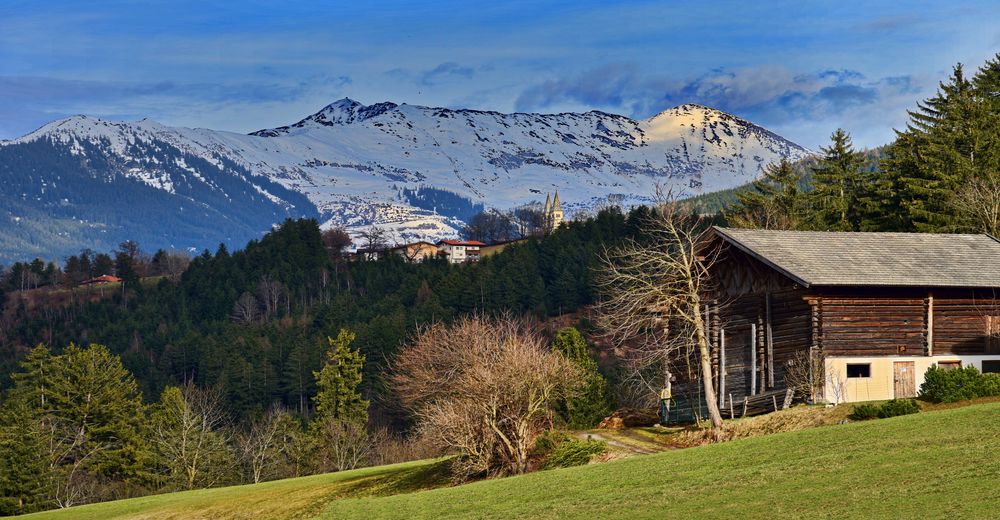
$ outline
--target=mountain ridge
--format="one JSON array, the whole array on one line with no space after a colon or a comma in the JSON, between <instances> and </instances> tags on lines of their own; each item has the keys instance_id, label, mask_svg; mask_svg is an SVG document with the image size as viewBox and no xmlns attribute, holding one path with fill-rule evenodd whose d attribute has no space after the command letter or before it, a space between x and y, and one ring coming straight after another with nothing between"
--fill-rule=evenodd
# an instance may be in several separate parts
<instances>
[{"instance_id":1,"label":"mountain ridge","mask_svg":"<svg viewBox=\"0 0 1000 520\"><path fill-rule=\"evenodd\" d=\"M367 105L345 97L291 124L244 134L200 128L171 127L147 118L136 121L110 121L81 114L52 122L21 137L0 142L0 186L7 188L7 202L0 195L0 217L14 218L15 203L54 212L57 217L74 219L74 207L96 212L87 198L67 193L58 200L45 191L66 182L81 184L80 193L92 193L100 186L129 186L134 182L159 192L140 195L158 207L161 220L174 208L193 205L232 225L227 234L213 232L211 221L191 241L176 235L167 242L152 233L132 238L183 249L201 249L209 239L226 242L253 238L283 217L311 216L327 227L342 225L356 231L369 226L384 227L397 242L455 236L464 224L462 217L438 214L432 202L419 208L405 194L407 190L434 189L452 193L476 205L501 209L542 201L545 193L559 190L568 213L590 209L612 198L626 205L647 202L657 185L664 185L683 197L738 186L756 178L768 163L784 158L795 160L812 152L764 128L725 112L695 104L679 105L642 120L599 111L543 114L456 109L384 102ZM0 235L0 259L16 253L16 244L5 243ZM127 236L129 219L119 218L124 223L104 235Z\"/></svg>"}]
</instances>

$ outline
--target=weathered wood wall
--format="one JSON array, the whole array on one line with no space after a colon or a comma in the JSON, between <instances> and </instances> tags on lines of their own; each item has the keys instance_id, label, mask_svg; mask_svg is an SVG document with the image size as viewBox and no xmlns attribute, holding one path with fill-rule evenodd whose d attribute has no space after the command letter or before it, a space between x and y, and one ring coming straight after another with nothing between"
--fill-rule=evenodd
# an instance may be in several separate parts
<instances>
[{"instance_id":1,"label":"weathered wood wall","mask_svg":"<svg viewBox=\"0 0 1000 520\"><path fill-rule=\"evenodd\" d=\"M924 355L926 347L927 313L925 299L920 297L871 296L863 295L835 295L818 297L821 321L820 343L824 354L830 356Z\"/></svg>"}]
</instances>

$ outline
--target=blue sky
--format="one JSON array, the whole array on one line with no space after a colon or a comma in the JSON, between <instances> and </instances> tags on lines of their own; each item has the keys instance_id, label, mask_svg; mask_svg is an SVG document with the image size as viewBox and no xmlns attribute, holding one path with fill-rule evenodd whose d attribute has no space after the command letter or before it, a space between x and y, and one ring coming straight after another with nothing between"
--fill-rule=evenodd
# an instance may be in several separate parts
<instances>
[{"instance_id":1,"label":"blue sky","mask_svg":"<svg viewBox=\"0 0 1000 520\"><path fill-rule=\"evenodd\" d=\"M506 111L581 111L597 109L643 118L684 102L702 103L746 117L808 147L818 147L836 127L845 127L862 147L884 144L905 121L905 110L931 94L957 61L974 68L1000 51L1000 11L995 2L802 2L501 1L319 2L237 1L104 2L0 0L0 138L14 138L54 119L80 113L116 119L152 118L167 124L246 132L293 122L344 96L366 103L385 101Z\"/></svg>"}]
</instances>

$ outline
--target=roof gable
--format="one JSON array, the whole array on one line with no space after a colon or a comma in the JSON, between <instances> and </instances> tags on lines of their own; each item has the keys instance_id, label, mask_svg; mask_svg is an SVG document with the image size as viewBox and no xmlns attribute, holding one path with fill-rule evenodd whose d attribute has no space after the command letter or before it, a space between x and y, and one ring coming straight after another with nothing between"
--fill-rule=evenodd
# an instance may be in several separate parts
<instances>
[{"instance_id":1,"label":"roof gable","mask_svg":"<svg viewBox=\"0 0 1000 520\"><path fill-rule=\"evenodd\" d=\"M1000 288L1000 241L986 234L944 234L788 231L736 229L715 227L715 235L773 268L803 286L992 287Z\"/></svg>"}]
</instances>

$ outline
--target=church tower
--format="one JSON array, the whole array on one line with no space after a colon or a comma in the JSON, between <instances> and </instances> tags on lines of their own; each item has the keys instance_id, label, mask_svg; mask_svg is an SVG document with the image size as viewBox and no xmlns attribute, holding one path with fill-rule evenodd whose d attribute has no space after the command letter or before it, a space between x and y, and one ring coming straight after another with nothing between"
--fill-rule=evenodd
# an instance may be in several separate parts
<instances>
[{"instance_id":1,"label":"church tower","mask_svg":"<svg viewBox=\"0 0 1000 520\"><path fill-rule=\"evenodd\" d=\"M559 197L558 192L556 190L553 200L552 205L548 214L550 223L551 223L550 230L553 230L559 227L563 220L564 216Z\"/></svg>"}]
</instances>

